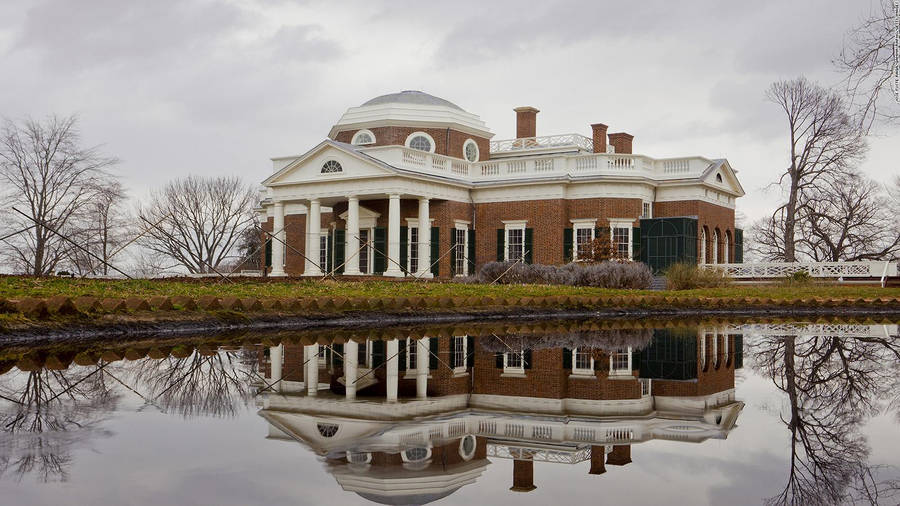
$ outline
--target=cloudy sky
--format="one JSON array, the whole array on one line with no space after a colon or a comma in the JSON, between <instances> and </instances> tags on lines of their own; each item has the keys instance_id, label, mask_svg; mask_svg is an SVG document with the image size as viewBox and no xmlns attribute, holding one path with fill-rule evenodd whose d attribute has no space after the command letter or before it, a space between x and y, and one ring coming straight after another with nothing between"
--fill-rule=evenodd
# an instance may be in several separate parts
<instances>
[{"instance_id":1,"label":"cloudy sky","mask_svg":"<svg viewBox=\"0 0 900 506\"><path fill-rule=\"evenodd\" d=\"M538 134L590 133L589 123L602 122L635 135L635 152L657 157L687 155L729 158L749 194L738 205L750 218L765 213L779 195L764 188L786 164L785 124L776 106L765 102L763 91L774 80L804 75L829 86L841 81L831 64L848 29L865 16L877 0L764 0L749 2L643 0L639 2L563 1L422 2L393 1L165 0L124 2L120 0L6 0L0 4L1 115L10 118L79 114L84 140L123 160L117 169L134 195L140 197L169 178L185 174L237 174L255 183L271 172L269 157L301 153L320 141L345 110L380 94L415 88L448 99L481 116L500 139L514 137L514 106L531 105L539 108ZM881 130L862 169L883 182L900 171L900 131Z\"/></svg>"}]
</instances>

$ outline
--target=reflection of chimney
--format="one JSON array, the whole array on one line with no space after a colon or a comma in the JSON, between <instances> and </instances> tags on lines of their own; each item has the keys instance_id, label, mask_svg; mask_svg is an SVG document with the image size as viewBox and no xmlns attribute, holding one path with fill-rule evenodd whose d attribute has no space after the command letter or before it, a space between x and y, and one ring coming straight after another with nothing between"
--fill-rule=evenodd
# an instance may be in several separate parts
<instances>
[{"instance_id":1,"label":"reflection of chimney","mask_svg":"<svg viewBox=\"0 0 900 506\"><path fill-rule=\"evenodd\" d=\"M605 465L605 446L591 446L591 461L589 474L594 475L599 475L606 472Z\"/></svg>"},{"instance_id":2,"label":"reflection of chimney","mask_svg":"<svg viewBox=\"0 0 900 506\"><path fill-rule=\"evenodd\" d=\"M622 466L626 465L632 462L631 457L631 445L615 445L607 457L607 464L611 465Z\"/></svg>"},{"instance_id":3,"label":"reflection of chimney","mask_svg":"<svg viewBox=\"0 0 900 506\"><path fill-rule=\"evenodd\" d=\"M517 123L516 127L517 131L516 138L523 138L536 137L536 114L541 111L533 107L526 106L515 108Z\"/></svg>"},{"instance_id":4,"label":"reflection of chimney","mask_svg":"<svg viewBox=\"0 0 900 506\"><path fill-rule=\"evenodd\" d=\"M632 154L632 143L634 136L623 132L613 133L608 135L610 143L613 145L617 154Z\"/></svg>"},{"instance_id":5,"label":"reflection of chimney","mask_svg":"<svg viewBox=\"0 0 900 506\"><path fill-rule=\"evenodd\" d=\"M593 135L593 153L606 153L607 137L607 125L601 123L591 124Z\"/></svg>"},{"instance_id":6,"label":"reflection of chimney","mask_svg":"<svg viewBox=\"0 0 900 506\"><path fill-rule=\"evenodd\" d=\"M533 460L513 460L513 485L510 489L511 491L520 492L529 492L536 489L533 478Z\"/></svg>"}]
</instances>

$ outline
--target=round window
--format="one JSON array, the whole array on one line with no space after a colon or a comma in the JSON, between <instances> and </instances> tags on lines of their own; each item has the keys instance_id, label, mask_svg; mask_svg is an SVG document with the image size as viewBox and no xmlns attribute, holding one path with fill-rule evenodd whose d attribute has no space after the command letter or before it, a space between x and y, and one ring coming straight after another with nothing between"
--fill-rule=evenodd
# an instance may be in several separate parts
<instances>
[{"instance_id":1,"label":"round window","mask_svg":"<svg viewBox=\"0 0 900 506\"><path fill-rule=\"evenodd\" d=\"M418 462L426 460L429 456L429 452L428 448L422 447L418 447L405 450L405 455L407 462Z\"/></svg>"},{"instance_id":2,"label":"round window","mask_svg":"<svg viewBox=\"0 0 900 506\"><path fill-rule=\"evenodd\" d=\"M409 147L413 149L429 152L431 152L432 148L431 141L427 137L420 135L414 137L410 140Z\"/></svg>"},{"instance_id":3,"label":"round window","mask_svg":"<svg viewBox=\"0 0 900 506\"><path fill-rule=\"evenodd\" d=\"M464 145L464 155L466 160L470 162L474 162L478 160L479 152L477 144L472 139L468 139Z\"/></svg>"},{"instance_id":4,"label":"round window","mask_svg":"<svg viewBox=\"0 0 900 506\"><path fill-rule=\"evenodd\" d=\"M471 435L468 435L461 439L459 451L461 457L465 460L470 460L474 455L476 448L476 444L477 442L475 436Z\"/></svg>"}]
</instances>

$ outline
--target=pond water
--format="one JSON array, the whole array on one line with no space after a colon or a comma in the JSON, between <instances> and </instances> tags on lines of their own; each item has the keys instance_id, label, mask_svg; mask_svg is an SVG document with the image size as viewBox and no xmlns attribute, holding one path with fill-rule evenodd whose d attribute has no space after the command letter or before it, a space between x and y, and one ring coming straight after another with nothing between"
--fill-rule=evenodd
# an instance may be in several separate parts
<instances>
[{"instance_id":1,"label":"pond water","mask_svg":"<svg viewBox=\"0 0 900 506\"><path fill-rule=\"evenodd\" d=\"M899 503L900 495L900 343L896 322L631 322L565 321L437 328L303 332L274 335L202 336L173 340L144 340L115 345L83 343L0 349L0 504L243 504L545 504L556 502L627 504Z\"/></svg>"}]
</instances>

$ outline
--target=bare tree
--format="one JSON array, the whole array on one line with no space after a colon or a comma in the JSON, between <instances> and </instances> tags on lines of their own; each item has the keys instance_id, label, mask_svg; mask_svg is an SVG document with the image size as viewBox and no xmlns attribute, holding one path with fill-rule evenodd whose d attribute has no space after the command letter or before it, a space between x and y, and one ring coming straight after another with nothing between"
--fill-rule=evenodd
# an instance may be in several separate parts
<instances>
[{"instance_id":1,"label":"bare tree","mask_svg":"<svg viewBox=\"0 0 900 506\"><path fill-rule=\"evenodd\" d=\"M839 58L835 62L837 68L846 74L846 83L848 92L854 103L858 104L860 125L867 130L878 120L893 121L900 119L900 110L891 96L891 88L896 65L895 44L898 27L898 16L894 0L880 0L877 6L861 24L853 28L848 35Z\"/></svg>"},{"instance_id":2,"label":"bare tree","mask_svg":"<svg viewBox=\"0 0 900 506\"><path fill-rule=\"evenodd\" d=\"M833 177L845 171L864 156L866 148L863 132L849 114L844 100L839 94L800 77L795 80L774 82L767 92L768 99L781 107L786 115L789 128L789 164L776 183L786 191L787 201L773 213L773 219L782 220L784 260L790 262L796 261L796 236L802 193L810 190L827 177Z\"/></svg>"},{"instance_id":3,"label":"bare tree","mask_svg":"<svg viewBox=\"0 0 900 506\"><path fill-rule=\"evenodd\" d=\"M891 203L885 195L881 185L855 172L851 172L817 187L803 198L804 218L802 225L802 248L814 261L851 261L893 259L900 250L900 231L897 226L897 219L891 208Z\"/></svg>"},{"instance_id":4,"label":"bare tree","mask_svg":"<svg viewBox=\"0 0 900 506\"><path fill-rule=\"evenodd\" d=\"M50 274L63 259L71 246L53 231L69 232L75 220L87 204L92 202L109 177L105 170L116 163L115 159L101 156L96 148L81 148L76 117L59 118L54 116L43 122L27 119L18 124L7 119L0 133L0 197L6 216L3 221L9 232L31 228L6 240L6 255L18 270L38 276ZM14 206L29 217L24 217L7 210Z\"/></svg>"},{"instance_id":5,"label":"bare tree","mask_svg":"<svg viewBox=\"0 0 900 506\"><path fill-rule=\"evenodd\" d=\"M256 192L237 177L202 178L196 175L169 182L161 191L154 192L148 205L140 211L144 224L150 228L142 244L149 249L175 261L192 273L205 273L210 272L232 256L240 241L242 232L253 223L252 208L256 201Z\"/></svg>"},{"instance_id":6,"label":"bare tree","mask_svg":"<svg viewBox=\"0 0 900 506\"><path fill-rule=\"evenodd\" d=\"M84 276L94 274L109 275L110 265L118 249L126 243L131 227L129 214L125 206L127 195L119 181L112 181L98 189L95 197L83 210L79 219L74 226L75 230L73 235L85 249L72 248L68 250L68 262L74 271Z\"/></svg>"}]
</instances>

